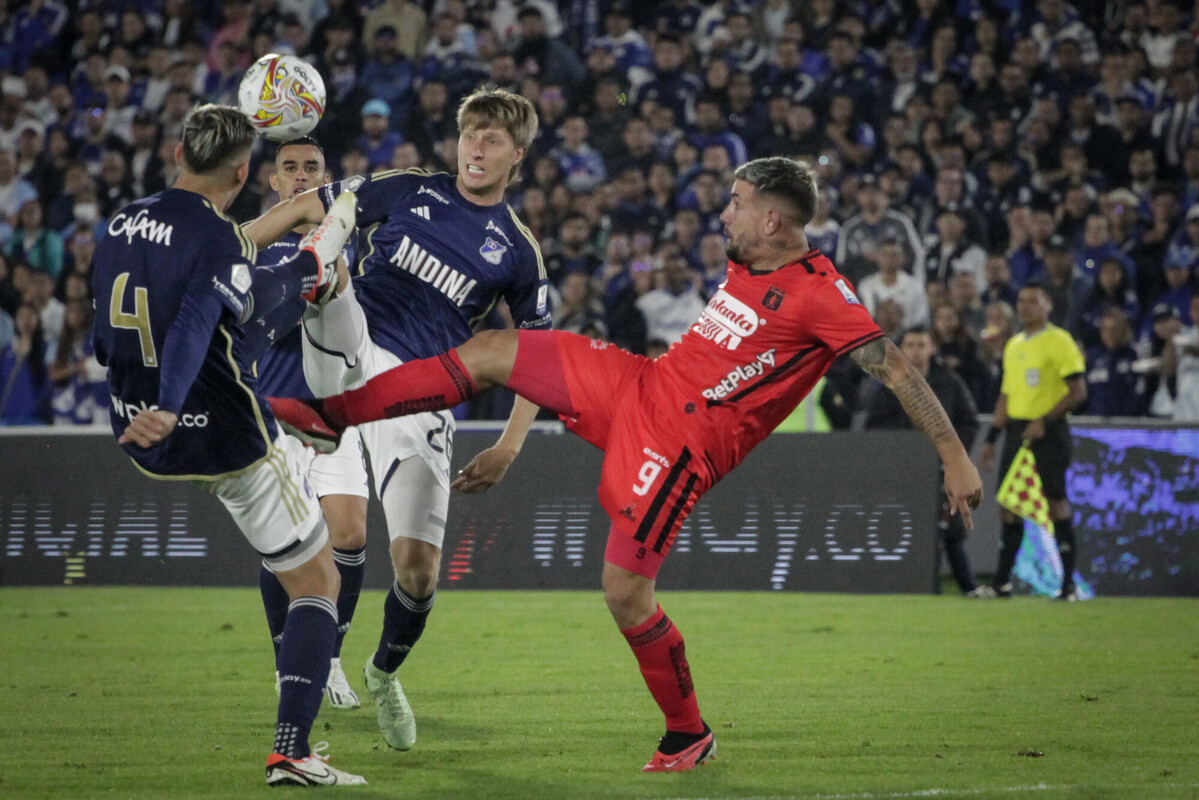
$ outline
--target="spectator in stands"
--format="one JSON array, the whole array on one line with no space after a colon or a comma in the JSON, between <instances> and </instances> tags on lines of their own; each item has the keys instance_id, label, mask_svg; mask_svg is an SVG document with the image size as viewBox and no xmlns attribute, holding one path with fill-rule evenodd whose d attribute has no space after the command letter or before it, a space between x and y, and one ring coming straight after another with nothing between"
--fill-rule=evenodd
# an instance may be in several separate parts
<instances>
[{"instance_id":1,"label":"spectator in stands","mask_svg":"<svg viewBox=\"0 0 1199 800\"><path fill-rule=\"evenodd\" d=\"M538 6L530 4L522 7L517 15L520 33L514 52L515 63L522 72L539 76L546 82L551 82L564 87L570 95L582 86L586 71L578 57L565 42L548 34L546 23L542 10Z\"/></svg>"},{"instance_id":2,"label":"spectator in stands","mask_svg":"<svg viewBox=\"0 0 1199 800\"><path fill-rule=\"evenodd\" d=\"M832 215L833 208L836 204L834 197L836 191L832 187L822 184L817 186L817 205L812 219L805 228L805 233L812 248L818 250L827 255L836 253L840 235L841 225Z\"/></svg>"},{"instance_id":3,"label":"spectator in stands","mask_svg":"<svg viewBox=\"0 0 1199 800\"><path fill-rule=\"evenodd\" d=\"M560 143L550 151L549 155L557 164L564 178L567 188L573 192L591 191L606 178L604 161L601 155L587 143L588 129L586 121L580 116L568 116L558 129Z\"/></svg>"},{"instance_id":4,"label":"spectator in stands","mask_svg":"<svg viewBox=\"0 0 1199 800\"><path fill-rule=\"evenodd\" d=\"M987 253L984 271L986 286L979 297L984 307L993 302L1002 301L1013 307L1016 297L1016 292L1012 285L1010 269L1006 257L1000 252L994 252Z\"/></svg>"},{"instance_id":5,"label":"spectator in stands","mask_svg":"<svg viewBox=\"0 0 1199 800\"><path fill-rule=\"evenodd\" d=\"M390 107L390 116L386 117L392 130L398 131L408 118L413 102L414 81L416 74L413 63L400 48L397 29L390 25L381 25L375 29L369 56L362 69L359 80L371 98L382 100ZM426 81L441 76L431 73L423 76Z\"/></svg>"},{"instance_id":6,"label":"spectator in stands","mask_svg":"<svg viewBox=\"0 0 1199 800\"><path fill-rule=\"evenodd\" d=\"M947 284L947 298L957 311L962 325L972 336L977 337L984 325L983 306L975 277L967 272L953 272Z\"/></svg>"},{"instance_id":7,"label":"spectator in stands","mask_svg":"<svg viewBox=\"0 0 1199 800\"><path fill-rule=\"evenodd\" d=\"M459 23L455 14L449 11L442 11L436 15L433 26L433 34L426 46L420 68L420 78L436 77L446 83L453 105L472 90L485 79L487 74L473 47L473 38L469 41L460 35Z\"/></svg>"},{"instance_id":8,"label":"spectator in stands","mask_svg":"<svg viewBox=\"0 0 1199 800\"><path fill-rule=\"evenodd\" d=\"M976 398L985 395L985 371L978 355L978 343L971 331L965 325L955 305L947 299L931 309L932 324L931 331L938 355L946 366L958 374L963 380Z\"/></svg>"},{"instance_id":9,"label":"spectator in stands","mask_svg":"<svg viewBox=\"0 0 1199 800\"><path fill-rule=\"evenodd\" d=\"M1013 306L1003 301L993 301L984 307L984 326L980 334L978 353L984 374L982 395L976 398L980 413L991 413L998 398L1002 382L1002 358L1005 345L1015 332L1015 318Z\"/></svg>"},{"instance_id":10,"label":"spectator in stands","mask_svg":"<svg viewBox=\"0 0 1199 800\"><path fill-rule=\"evenodd\" d=\"M681 40L674 33L660 33L653 45L653 77L636 89L634 101L637 107L648 100L671 107L677 122L684 123L693 120L693 102L701 90L702 84L698 77L683 68L685 53Z\"/></svg>"},{"instance_id":11,"label":"spectator in stands","mask_svg":"<svg viewBox=\"0 0 1199 800\"><path fill-rule=\"evenodd\" d=\"M423 52L428 38L428 18L420 3L409 0L383 0L370 10L365 19L362 31L362 41L375 43L377 31L382 27L391 27L397 34L397 51L411 62L419 58Z\"/></svg>"},{"instance_id":12,"label":"spectator in stands","mask_svg":"<svg viewBox=\"0 0 1199 800\"><path fill-rule=\"evenodd\" d=\"M722 234L708 233L702 236L699 242L699 252L700 275L702 283L701 293L705 299L711 299L727 278L727 269L728 261L725 249L725 240Z\"/></svg>"},{"instance_id":13,"label":"spectator in stands","mask_svg":"<svg viewBox=\"0 0 1199 800\"><path fill-rule=\"evenodd\" d=\"M1132 328L1124 311L1117 307L1110 307L1103 313L1099 327L1099 342L1087 351L1087 413L1095 416L1112 417L1126 417L1139 416L1144 413L1145 378L1134 370L1134 365L1138 357L1132 346Z\"/></svg>"},{"instance_id":14,"label":"spectator in stands","mask_svg":"<svg viewBox=\"0 0 1199 800\"><path fill-rule=\"evenodd\" d=\"M861 100L848 91L839 91L833 93L829 99L827 121L823 129L824 134L832 145L836 147L843 161L852 168L861 168L867 165L874 153L877 142L875 130L865 119L865 113L860 113L857 103Z\"/></svg>"},{"instance_id":15,"label":"spectator in stands","mask_svg":"<svg viewBox=\"0 0 1199 800\"><path fill-rule=\"evenodd\" d=\"M53 360L47 367L47 376L52 386L51 409L54 425L108 425L108 413L107 371L96 360L92 343L92 310L90 298L74 299L67 303L63 330Z\"/></svg>"},{"instance_id":16,"label":"spectator in stands","mask_svg":"<svg viewBox=\"0 0 1199 800\"><path fill-rule=\"evenodd\" d=\"M1169 90L1162 105L1153 119L1151 129L1154 138L1159 142L1162 168L1176 175L1182 168L1183 157L1186 148L1194 139L1194 134L1199 128L1199 81L1193 69L1182 68L1173 70L1169 79Z\"/></svg>"},{"instance_id":17,"label":"spectator in stands","mask_svg":"<svg viewBox=\"0 0 1199 800\"><path fill-rule=\"evenodd\" d=\"M560 287L566 276L575 273L581 273L589 279L601 269L603 261L596 253L593 246L591 225L585 215L573 210L565 215L559 227L559 233L554 246L545 257L547 275L553 284Z\"/></svg>"},{"instance_id":18,"label":"spectator in stands","mask_svg":"<svg viewBox=\"0 0 1199 800\"><path fill-rule=\"evenodd\" d=\"M1083 312L1095 282L1077 269L1064 237L1055 234L1046 242L1043 276L1039 276L1046 294L1051 301L1050 322L1077 337L1081 336Z\"/></svg>"},{"instance_id":19,"label":"spectator in stands","mask_svg":"<svg viewBox=\"0 0 1199 800\"><path fill-rule=\"evenodd\" d=\"M1094 212L1087 215L1083 229L1082 246L1076 249L1074 253L1076 267L1084 274L1094 278L1099 267L1106 259L1114 259L1121 264L1131 285L1136 286L1136 263L1111 239L1110 228L1107 217L1100 212Z\"/></svg>"},{"instance_id":20,"label":"spectator in stands","mask_svg":"<svg viewBox=\"0 0 1199 800\"><path fill-rule=\"evenodd\" d=\"M674 251L666 257L657 279L658 287L637 298L636 305L646 320L647 340L660 339L670 344L678 342L707 306L696 287L695 275L682 252Z\"/></svg>"},{"instance_id":21,"label":"spectator in stands","mask_svg":"<svg viewBox=\"0 0 1199 800\"><path fill-rule=\"evenodd\" d=\"M101 215L106 218L110 216L122 207L135 199L132 177L129 172L124 149L104 151L101 157L99 176L96 186Z\"/></svg>"},{"instance_id":22,"label":"spectator in stands","mask_svg":"<svg viewBox=\"0 0 1199 800\"><path fill-rule=\"evenodd\" d=\"M455 124L452 111L448 105L448 92L445 84L438 80L433 79L423 82L418 91L418 106L410 116L403 130L403 138L416 144L424 160L436 160L442 164L448 165L454 162L454 153L441 152L444 138L453 132Z\"/></svg>"},{"instance_id":23,"label":"spectator in stands","mask_svg":"<svg viewBox=\"0 0 1199 800\"><path fill-rule=\"evenodd\" d=\"M1134 289L1120 260L1113 256L1108 256L1100 264L1094 286L1082 309L1080 329L1078 338L1084 350L1100 344L1099 328L1101 319L1109 308L1120 308L1133 323L1139 321L1139 303Z\"/></svg>"},{"instance_id":24,"label":"spectator in stands","mask_svg":"<svg viewBox=\"0 0 1199 800\"><path fill-rule=\"evenodd\" d=\"M31 199L24 202L19 211L14 231L3 244L4 253L10 259L28 264L35 270L47 274L53 284L62 272L63 260L63 239L58 233L46 227L41 200Z\"/></svg>"},{"instance_id":25,"label":"spectator in stands","mask_svg":"<svg viewBox=\"0 0 1199 800\"><path fill-rule=\"evenodd\" d=\"M1175 381L1175 387L1172 418L1176 423L1199 423L1199 323L1193 322L1191 326L1182 328L1166 343L1162 355L1162 376ZM1199 320L1199 294L1191 298L1190 315L1192 320Z\"/></svg>"},{"instance_id":26,"label":"spectator in stands","mask_svg":"<svg viewBox=\"0 0 1199 800\"><path fill-rule=\"evenodd\" d=\"M929 311L926 294L920 282L907 271L905 262L906 254L901 242L895 238L885 238L879 242L872 256L878 270L864 278L856 286L858 296L872 317L876 316L881 304L886 301L894 301L903 312L898 326L904 330L917 326L927 325L929 321Z\"/></svg>"},{"instance_id":27,"label":"spectator in stands","mask_svg":"<svg viewBox=\"0 0 1199 800\"><path fill-rule=\"evenodd\" d=\"M18 212L25 203L38 199L38 194L35 187L20 177L17 171L17 164L14 152L6 148L0 147L0 231L11 232L17 221Z\"/></svg>"},{"instance_id":28,"label":"spectator in stands","mask_svg":"<svg viewBox=\"0 0 1199 800\"><path fill-rule=\"evenodd\" d=\"M965 273L973 277L979 294L986 288L985 264L986 254L982 247L970 239L967 233L967 222L964 209L954 201L939 209L934 223L936 234L927 241L925 266L927 281L938 281L948 284L952 276L958 273Z\"/></svg>"},{"instance_id":29,"label":"spectator in stands","mask_svg":"<svg viewBox=\"0 0 1199 800\"><path fill-rule=\"evenodd\" d=\"M362 106L361 119L363 133L358 137L357 144L366 156L371 169L380 164L390 165L395 149L403 140L400 134L390 129L389 120L391 109L386 101L376 98L368 101Z\"/></svg>"},{"instance_id":30,"label":"spectator in stands","mask_svg":"<svg viewBox=\"0 0 1199 800\"><path fill-rule=\"evenodd\" d=\"M860 212L845 221L839 234L835 259L839 271L855 285L873 270L869 258L883 239L894 239L901 243L904 253L904 260L914 277L923 285L925 272L925 249L910 218L889 208L886 195L882 192L874 175L869 173L862 176L858 199Z\"/></svg>"},{"instance_id":31,"label":"spectator in stands","mask_svg":"<svg viewBox=\"0 0 1199 800\"><path fill-rule=\"evenodd\" d=\"M607 329L603 319L604 310L602 304L595 296L590 277L584 272L572 272L564 275L560 288L560 300L554 309L552 316L555 329L590 335L594 338L605 338Z\"/></svg>"},{"instance_id":32,"label":"spectator in stands","mask_svg":"<svg viewBox=\"0 0 1199 800\"><path fill-rule=\"evenodd\" d=\"M955 203L966 222L966 235L976 244L986 247L989 243L986 237L986 226L982 219L971 206L968 188L967 176L960 167L944 164L937 168L931 197L926 197L920 208L917 229L923 234L927 235L935 233L936 219L941 209Z\"/></svg>"},{"instance_id":33,"label":"spectator in stands","mask_svg":"<svg viewBox=\"0 0 1199 800\"><path fill-rule=\"evenodd\" d=\"M613 55L622 76L631 83L639 84L649 79L652 73L653 56L644 36L632 26L632 19L628 2L618 0L609 5L603 17L604 34L590 42L589 47L605 50Z\"/></svg>"},{"instance_id":34,"label":"spectator in stands","mask_svg":"<svg viewBox=\"0 0 1199 800\"><path fill-rule=\"evenodd\" d=\"M50 420L47 404L49 385L46 368L46 347L37 310L29 304L23 304L17 309L14 319L14 338L0 350L0 426L47 424Z\"/></svg>"}]
</instances>

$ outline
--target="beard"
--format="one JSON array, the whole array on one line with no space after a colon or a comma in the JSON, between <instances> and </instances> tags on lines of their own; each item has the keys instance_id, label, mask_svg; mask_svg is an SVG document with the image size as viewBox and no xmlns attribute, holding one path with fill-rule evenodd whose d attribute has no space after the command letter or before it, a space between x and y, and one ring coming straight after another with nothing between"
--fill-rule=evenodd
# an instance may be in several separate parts
<instances>
[{"instance_id":1,"label":"beard","mask_svg":"<svg viewBox=\"0 0 1199 800\"><path fill-rule=\"evenodd\" d=\"M726 254L729 260L737 264L748 266L743 261L743 254L741 248L736 244L730 240L726 245Z\"/></svg>"}]
</instances>

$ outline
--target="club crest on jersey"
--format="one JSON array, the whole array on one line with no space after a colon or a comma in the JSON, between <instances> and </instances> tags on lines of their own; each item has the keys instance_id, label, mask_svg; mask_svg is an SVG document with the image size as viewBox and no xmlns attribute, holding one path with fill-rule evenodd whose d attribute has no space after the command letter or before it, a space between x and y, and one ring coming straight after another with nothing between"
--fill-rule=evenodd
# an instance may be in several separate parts
<instances>
[{"instance_id":1,"label":"club crest on jersey","mask_svg":"<svg viewBox=\"0 0 1199 800\"><path fill-rule=\"evenodd\" d=\"M243 293L247 292L251 288L252 280L249 265L239 263L232 266L231 281L234 288Z\"/></svg>"},{"instance_id":2,"label":"club crest on jersey","mask_svg":"<svg viewBox=\"0 0 1199 800\"><path fill-rule=\"evenodd\" d=\"M860 305L860 301L844 279L837 279L834 284L844 297L847 303Z\"/></svg>"},{"instance_id":3,"label":"club crest on jersey","mask_svg":"<svg viewBox=\"0 0 1199 800\"><path fill-rule=\"evenodd\" d=\"M785 295L783 291L771 286L768 290L761 303L767 310L776 311L778 310Z\"/></svg>"},{"instance_id":4,"label":"club crest on jersey","mask_svg":"<svg viewBox=\"0 0 1199 800\"><path fill-rule=\"evenodd\" d=\"M489 263L493 265L499 265L507 248L488 236L480 250L480 255Z\"/></svg>"}]
</instances>

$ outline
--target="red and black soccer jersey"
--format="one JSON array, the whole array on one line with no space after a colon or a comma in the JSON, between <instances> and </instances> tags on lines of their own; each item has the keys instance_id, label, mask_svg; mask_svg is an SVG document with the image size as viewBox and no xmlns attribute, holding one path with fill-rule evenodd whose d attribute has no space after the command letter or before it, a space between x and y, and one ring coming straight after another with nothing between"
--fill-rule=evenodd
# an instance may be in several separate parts
<instances>
[{"instance_id":1,"label":"red and black soccer jersey","mask_svg":"<svg viewBox=\"0 0 1199 800\"><path fill-rule=\"evenodd\" d=\"M676 430L695 449L701 449L718 477L728 473L798 405L838 356L883 335L848 283L820 251L812 251L798 260L770 273L758 273L730 261L727 281L712 298L700 318L669 352L657 360L644 386L648 409L663 430Z\"/></svg>"}]
</instances>

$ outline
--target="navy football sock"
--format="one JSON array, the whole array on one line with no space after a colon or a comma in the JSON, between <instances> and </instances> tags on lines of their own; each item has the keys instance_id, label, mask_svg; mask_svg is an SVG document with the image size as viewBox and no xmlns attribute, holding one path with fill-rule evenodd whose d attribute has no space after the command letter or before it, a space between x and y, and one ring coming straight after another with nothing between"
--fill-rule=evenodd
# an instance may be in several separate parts
<instances>
[{"instance_id":1,"label":"navy football sock","mask_svg":"<svg viewBox=\"0 0 1199 800\"><path fill-rule=\"evenodd\" d=\"M308 736L321 704L328 675L336 636L337 614L335 605L325 597L307 596L298 598L290 603L278 658L281 686L278 710L275 751L291 759L302 759L309 755Z\"/></svg>"},{"instance_id":2,"label":"navy football sock","mask_svg":"<svg viewBox=\"0 0 1199 800\"><path fill-rule=\"evenodd\" d=\"M388 673L394 672L403 662L423 631L435 597L435 592L424 599L413 598L400 587L397 580L393 585L385 601L383 629L378 649L373 658L374 667Z\"/></svg>"},{"instance_id":3,"label":"navy football sock","mask_svg":"<svg viewBox=\"0 0 1199 800\"><path fill-rule=\"evenodd\" d=\"M333 547L333 558L341 578L341 585L337 604L338 618L339 622L334 652L334 657L340 657L341 649L345 637L348 632L358 601L362 587L365 569L365 548L345 549Z\"/></svg>"},{"instance_id":4,"label":"navy football sock","mask_svg":"<svg viewBox=\"0 0 1199 800\"><path fill-rule=\"evenodd\" d=\"M264 565L260 568L260 589L269 630L277 664L280 644L283 636L290 600L288 595L275 574Z\"/></svg>"}]
</instances>

